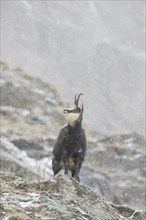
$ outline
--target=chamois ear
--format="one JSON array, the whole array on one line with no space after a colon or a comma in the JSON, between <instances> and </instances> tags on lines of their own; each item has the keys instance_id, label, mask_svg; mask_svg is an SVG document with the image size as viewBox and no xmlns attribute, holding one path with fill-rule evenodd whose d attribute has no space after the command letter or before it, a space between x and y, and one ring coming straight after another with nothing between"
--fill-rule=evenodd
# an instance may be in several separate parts
<instances>
[{"instance_id":1,"label":"chamois ear","mask_svg":"<svg viewBox=\"0 0 146 220\"><path fill-rule=\"evenodd\" d=\"M81 111L83 114L84 108L83 103L82 101L81 107Z\"/></svg>"}]
</instances>

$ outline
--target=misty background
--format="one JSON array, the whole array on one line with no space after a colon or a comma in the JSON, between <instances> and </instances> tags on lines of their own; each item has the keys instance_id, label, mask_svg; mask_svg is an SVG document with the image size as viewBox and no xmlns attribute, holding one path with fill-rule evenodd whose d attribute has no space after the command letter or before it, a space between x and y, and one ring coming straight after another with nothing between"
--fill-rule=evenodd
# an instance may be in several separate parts
<instances>
[{"instance_id":1,"label":"misty background","mask_svg":"<svg viewBox=\"0 0 146 220\"><path fill-rule=\"evenodd\" d=\"M31 75L39 77L44 81L52 84L56 86L62 97L66 102L73 103L74 94L78 92L84 92L83 100L85 108L84 121L91 128L96 130L96 132L109 134L138 132L144 136L145 114L145 15L145 1L29 1L25 0L21 1L15 1L1 1L1 59L6 62L13 68L21 68L27 71Z\"/></svg>"}]
</instances>

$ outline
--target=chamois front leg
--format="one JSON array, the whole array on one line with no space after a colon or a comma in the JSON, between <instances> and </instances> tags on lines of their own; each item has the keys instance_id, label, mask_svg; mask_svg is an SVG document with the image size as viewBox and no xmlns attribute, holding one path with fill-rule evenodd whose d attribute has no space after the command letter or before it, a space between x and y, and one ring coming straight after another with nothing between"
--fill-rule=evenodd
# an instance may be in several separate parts
<instances>
[{"instance_id":1,"label":"chamois front leg","mask_svg":"<svg viewBox=\"0 0 146 220\"><path fill-rule=\"evenodd\" d=\"M69 159L68 154L66 150L64 150L63 154L63 158L64 164L65 174L68 174L69 166Z\"/></svg>"},{"instance_id":2,"label":"chamois front leg","mask_svg":"<svg viewBox=\"0 0 146 220\"><path fill-rule=\"evenodd\" d=\"M76 169L72 170L72 177L79 181L80 183L79 173L81 166L82 162L80 157L78 157L77 159L76 157L75 164L75 168Z\"/></svg>"}]
</instances>

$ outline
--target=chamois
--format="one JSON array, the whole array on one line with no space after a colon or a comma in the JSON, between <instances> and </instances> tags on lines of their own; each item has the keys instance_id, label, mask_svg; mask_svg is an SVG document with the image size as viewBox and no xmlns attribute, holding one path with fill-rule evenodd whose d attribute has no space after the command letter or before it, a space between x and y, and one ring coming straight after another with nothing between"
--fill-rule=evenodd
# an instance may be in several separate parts
<instances>
[{"instance_id":1,"label":"chamois","mask_svg":"<svg viewBox=\"0 0 146 220\"><path fill-rule=\"evenodd\" d=\"M79 172L82 165L82 163L84 159L86 151L86 137L83 127L82 129L83 108L83 102L80 108L79 105L79 99L82 94L83 96L83 93L80 94L76 94L74 100L74 106L71 108L67 108L63 110L63 113L66 119L68 124L62 128L56 141L54 145L53 151L52 168L55 176L63 167L65 171L65 174L68 174L69 169L70 170L73 177L79 181L80 181L79 176Z\"/></svg>"}]
</instances>

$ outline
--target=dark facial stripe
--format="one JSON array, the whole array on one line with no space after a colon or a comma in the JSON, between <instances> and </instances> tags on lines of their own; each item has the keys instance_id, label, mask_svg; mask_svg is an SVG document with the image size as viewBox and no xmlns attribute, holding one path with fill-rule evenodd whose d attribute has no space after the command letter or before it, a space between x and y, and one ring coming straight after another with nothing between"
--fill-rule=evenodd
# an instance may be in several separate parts
<instances>
[{"instance_id":1,"label":"dark facial stripe","mask_svg":"<svg viewBox=\"0 0 146 220\"><path fill-rule=\"evenodd\" d=\"M63 113L80 113L81 110L78 106L77 108L71 109L64 109Z\"/></svg>"}]
</instances>

